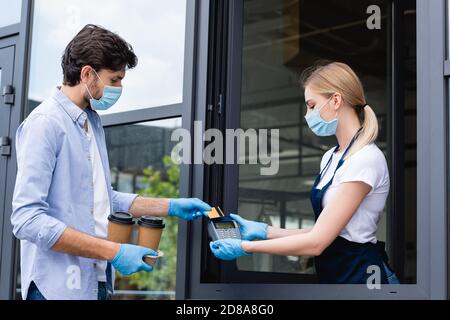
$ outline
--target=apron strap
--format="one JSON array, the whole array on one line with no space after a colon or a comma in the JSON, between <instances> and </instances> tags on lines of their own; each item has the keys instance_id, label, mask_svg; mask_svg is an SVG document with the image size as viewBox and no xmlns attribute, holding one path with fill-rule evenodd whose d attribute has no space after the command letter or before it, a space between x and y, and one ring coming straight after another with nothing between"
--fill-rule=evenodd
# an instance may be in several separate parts
<instances>
[{"instance_id":1,"label":"apron strap","mask_svg":"<svg viewBox=\"0 0 450 320\"><path fill-rule=\"evenodd\" d=\"M336 151L339 146L340 145L337 145L329 158L328 162L327 163L322 170L319 175L322 176L323 172L327 169L331 162L333 155Z\"/></svg>"},{"instance_id":2,"label":"apron strap","mask_svg":"<svg viewBox=\"0 0 450 320\"><path fill-rule=\"evenodd\" d=\"M344 152L336 168L330 181L326 184L327 187L331 184L338 169L343 165L345 157L351 147L356 140L359 134L363 128L361 126L357 132L352 139L350 143ZM320 173L317 180L320 181L323 173L327 170L331 162L333 156L336 151L339 147L339 143L335 148L330 157L326 165Z\"/></svg>"}]
</instances>

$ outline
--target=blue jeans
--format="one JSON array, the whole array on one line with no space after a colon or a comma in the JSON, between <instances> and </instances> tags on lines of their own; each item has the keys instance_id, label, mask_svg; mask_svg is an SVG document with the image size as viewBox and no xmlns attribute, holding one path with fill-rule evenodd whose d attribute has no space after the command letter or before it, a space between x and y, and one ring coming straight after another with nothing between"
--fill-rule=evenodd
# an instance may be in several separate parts
<instances>
[{"instance_id":1,"label":"blue jeans","mask_svg":"<svg viewBox=\"0 0 450 320\"><path fill-rule=\"evenodd\" d=\"M400 283L395 273L388 267L386 263L383 263L385 271L387 276L388 284L400 284Z\"/></svg>"},{"instance_id":2,"label":"blue jeans","mask_svg":"<svg viewBox=\"0 0 450 320\"><path fill-rule=\"evenodd\" d=\"M46 299L42 294L37 287L34 282L31 282L28 292L26 300L46 300ZM108 291L107 289L106 282L98 282L98 300L111 300L111 295Z\"/></svg>"},{"instance_id":3,"label":"blue jeans","mask_svg":"<svg viewBox=\"0 0 450 320\"><path fill-rule=\"evenodd\" d=\"M46 299L42 294L37 287L34 282L31 282L28 292L26 300L46 300Z\"/></svg>"}]
</instances>

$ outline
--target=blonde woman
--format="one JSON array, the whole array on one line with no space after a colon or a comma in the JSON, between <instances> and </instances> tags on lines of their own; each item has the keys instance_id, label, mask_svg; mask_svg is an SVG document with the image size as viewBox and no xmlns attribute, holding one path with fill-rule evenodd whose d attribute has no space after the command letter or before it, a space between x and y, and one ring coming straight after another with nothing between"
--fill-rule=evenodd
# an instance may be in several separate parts
<instances>
[{"instance_id":1,"label":"blonde woman","mask_svg":"<svg viewBox=\"0 0 450 320\"><path fill-rule=\"evenodd\" d=\"M314 256L316 271L321 283L338 283L361 284L367 283L369 277L378 269L380 283L398 283L396 276L388 265L383 243L377 241L376 235L378 222L382 214L389 191L390 182L387 164L383 153L375 144L378 132L378 125L375 113L366 102L361 82L353 70L344 63L333 62L325 65L317 66L307 69L302 76L307 112L305 118L311 130L318 136L336 136L338 144L324 154L320 167L320 172L311 191L311 200L316 222L311 229L284 229L273 227L263 223L246 220L237 215L231 215L240 225L242 240L229 239L210 242L210 248L216 257L225 260L231 260L254 252L288 256Z\"/></svg>"}]
</instances>

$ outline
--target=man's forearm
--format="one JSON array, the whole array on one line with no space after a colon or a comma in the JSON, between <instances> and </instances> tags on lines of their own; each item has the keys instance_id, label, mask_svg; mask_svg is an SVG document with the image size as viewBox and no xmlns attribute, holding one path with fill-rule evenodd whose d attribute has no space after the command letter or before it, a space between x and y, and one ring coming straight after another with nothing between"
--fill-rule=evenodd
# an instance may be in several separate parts
<instances>
[{"instance_id":1,"label":"man's forearm","mask_svg":"<svg viewBox=\"0 0 450 320\"><path fill-rule=\"evenodd\" d=\"M67 227L61 236L52 248L55 251L66 253L71 255L104 260L112 260L116 255L119 249L119 244L106 240L94 237Z\"/></svg>"},{"instance_id":2,"label":"man's forearm","mask_svg":"<svg viewBox=\"0 0 450 320\"><path fill-rule=\"evenodd\" d=\"M145 215L158 216L160 217L167 216L169 207L169 199L161 198L136 197L131 206L129 212L135 217L140 217Z\"/></svg>"}]
</instances>

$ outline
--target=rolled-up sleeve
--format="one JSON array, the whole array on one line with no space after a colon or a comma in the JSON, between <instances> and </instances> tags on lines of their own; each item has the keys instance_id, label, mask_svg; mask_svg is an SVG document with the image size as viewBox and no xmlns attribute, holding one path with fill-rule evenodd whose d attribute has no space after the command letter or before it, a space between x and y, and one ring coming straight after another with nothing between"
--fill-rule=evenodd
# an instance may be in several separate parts
<instances>
[{"instance_id":1,"label":"rolled-up sleeve","mask_svg":"<svg viewBox=\"0 0 450 320\"><path fill-rule=\"evenodd\" d=\"M50 249L57 241L64 231L66 227L64 223L48 214L49 205L47 201L48 193L52 180L53 171L55 167L57 156L57 143L56 134L49 119L45 115L35 114L24 121L18 129L16 135L16 144L17 162L18 168L15 187L13 198L13 211L11 217L11 221L14 235L19 239L23 240L27 240L35 244L42 249Z\"/></svg>"},{"instance_id":2,"label":"rolled-up sleeve","mask_svg":"<svg viewBox=\"0 0 450 320\"><path fill-rule=\"evenodd\" d=\"M130 193L124 193L116 191L111 188L112 194L113 211L116 212L129 212L129 210L133 202L136 198L139 195Z\"/></svg>"}]
</instances>

